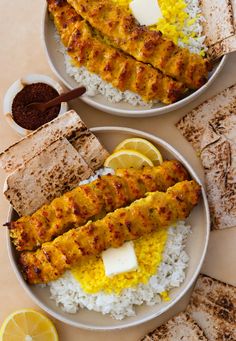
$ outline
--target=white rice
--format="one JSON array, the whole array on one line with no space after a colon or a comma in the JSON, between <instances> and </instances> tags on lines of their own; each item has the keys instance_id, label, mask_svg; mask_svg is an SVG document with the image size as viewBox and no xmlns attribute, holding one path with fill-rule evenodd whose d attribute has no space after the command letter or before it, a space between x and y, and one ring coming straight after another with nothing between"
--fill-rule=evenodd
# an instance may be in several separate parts
<instances>
[{"instance_id":1,"label":"white rice","mask_svg":"<svg viewBox=\"0 0 236 341\"><path fill-rule=\"evenodd\" d=\"M123 290L120 295L110 294L99 292L95 294L88 294L83 291L78 281L73 276L69 270L64 275L64 276L57 280L49 283L51 297L62 310L68 313L75 313L81 308L85 308L99 312L103 314L109 314L116 319L120 320L126 317L135 315L135 306L144 304L151 305L160 303L162 299L160 293L171 290L173 288L179 287L185 278L185 270L188 265L189 258L184 250L187 237L190 232L191 228L182 221L179 221L176 226L169 227L168 232L168 237L164 252L162 261L157 270L156 274L151 277L147 284L140 284L135 288L128 288Z\"/></svg>"},{"instance_id":2,"label":"white rice","mask_svg":"<svg viewBox=\"0 0 236 341\"><path fill-rule=\"evenodd\" d=\"M95 174L84 180L80 181L78 185L82 185L87 184L95 180L99 177L103 175L111 174L115 174L115 173L114 169L108 167L104 167L102 168L101 168L95 171Z\"/></svg>"},{"instance_id":3,"label":"white rice","mask_svg":"<svg viewBox=\"0 0 236 341\"><path fill-rule=\"evenodd\" d=\"M186 11L188 15L190 20L193 19L195 20L193 24L191 25L186 25L183 29L183 33L187 36L189 36L192 32L196 32L196 37L192 38L192 37L189 38L189 42L188 43L184 43L181 41L177 44L181 47L185 47L187 48L193 53L199 54L202 50L206 51L207 49L206 45L204 45L205 37L203 34L203 28L202 24L205 20L201 13L200 5L199 4L199 0L185 0L187 6L185 10Z\"/></svg>"},{"instance_id":4,"label":"white rice","mask_svg":"<svg viewBox=\"0 0 236 341\"><path fill-rule=\"evenodd\" d=\"M84 67L77 67L72 65L71 59L68 55L65 48L61 47L64 49L63 54L64 54L66 70L67 74L74 78L79 84L85 86L87 90L86 95L92 97L100 94L101 95L105 96L108 101L112 103L117 103L123 101L135 106L139 105L147 107L151 107L153 103L144 102L140 96L132 92L127 90L123 92L116 88L111 84L105 81L99 76L89 71Z\"/></svg>"},{"instance_id":5,"label":"white rice","mask_svg":"<svg viewBox=\"0 0 236 341\"><path fill-rule=\"evenodd\" d=\"M76 80L76 82L82 86L85 86L87 90L86 95L92 97L99 95L104 95L109 102L114 103L125 102L133 106L144 106L150 108L158 101L148 102L143 101L141 97L133 92L127 90L123 92L116 88L111 84L105 81L98 75L90 72L84 67L78 67L74 66L71 59L62 43L61 42L59 50L64 56L64 60L67 74ZM198 17L197 18L193 25L188 26L187 23L183 30L185 34L193 32L197 32L197 37L189 38L189 43L184 43L179 41L178 45L181 47L187 47L191 52L198 53L205 48L204 43L205 38L202 34L202 24L201 24L204 19L201 15L199 4L199 0L185 0L187 6L185 10L189 15L189 19ZM59 37L57 34L56 39L59 43L60 41Z\"/></svg>"}]
</instances>

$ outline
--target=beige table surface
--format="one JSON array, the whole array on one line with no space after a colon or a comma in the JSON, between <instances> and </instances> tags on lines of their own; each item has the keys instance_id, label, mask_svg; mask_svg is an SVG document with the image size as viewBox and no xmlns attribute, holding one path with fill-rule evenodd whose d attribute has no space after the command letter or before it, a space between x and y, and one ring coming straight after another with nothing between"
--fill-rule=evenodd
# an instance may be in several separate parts
<instances>
[{"instance_id":1,"label":"beige table surface","mask_svg":"<svg viewBox=\"0 0 236 341\"><path fill-rule=\"evenodd\" d=\"M44 0L16 0L12 1L0 0L0 37L1 41L0 68L0 104L1 108L4 94L10 84L20 76L30 73L40 73L52 75L43 50L41 38L41 23ZM131 127L153 133L169 142L183 154L202 178L202 171L200 163L192 149L178 132L174 126L180 117L205 99L226 87L235 83L236 79L236 54L232 54L229 58L227 63L219 77L208 91L198 99L186 107L175 112L158 117L138 119L130 119L114 116L100 112L79 101L74 101L73 108L77 109L82 118L89 127L95 126L114 125ZM217 231L211 233L209 246L205 263L202 271L226 282L236 285L236 228L223 231ZM0 322L11 312L17 309L36 306L19 285L9 262L6 247L6 231L1 228L0 235ZM133 340L138 340L146 331L150 330L156 326L158 320L154 320L135 328L110 333L86 331L74 328L55 321L61 341L96 340ZM4 150L7 146L16 141L19 137L7 124L0 114L0 150ZM8 204L1 193L0 200L0 224L5 223L7 215ZM185 298L170 314L182 309L186 302ZM5 175L1 170L0 175L0 187L3 186Z\"/></svg>"}]
</instances>

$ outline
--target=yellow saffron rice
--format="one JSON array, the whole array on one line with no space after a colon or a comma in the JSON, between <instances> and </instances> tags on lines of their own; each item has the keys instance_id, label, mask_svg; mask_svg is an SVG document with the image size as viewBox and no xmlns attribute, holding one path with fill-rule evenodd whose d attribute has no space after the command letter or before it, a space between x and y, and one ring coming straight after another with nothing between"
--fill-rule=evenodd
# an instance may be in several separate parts
<instances>
[{"instance_id":1,"label":"yellow saffron rice","mask_svg":"<svg viewBox=\"0 0 236 341\"><path fill-rule=\"evenodd\" d=\"M112 293L119 294L123 289L136 286L141 283L147 283L151 276L157 272L157 269L162 260L162 255L166 244L168 232L167 228L163 228L158 231L147 235L133 242L138 263L138 270L127 273L118 274L112 277L107 277L105 274L103 262L101 257L88 257L81 261L72 271L74 278L78 281L85 292L90 294L102 291L106 293ZM162 295L163 299L168 299L167 293L163 292Z\"/></svg>"},{"instance_id":2,"label":"yellow saffron rice","mask_svg":"<svg viewBox=\"0 0 236 341\"><path fill-rule=\"evenodd\" d=\"M190 36L192 38L196 37L196 32L186 32L185 34L183 29L186 25L190 26L194 24L198 17L192 19L189 15L185 10L187 6L186 2L183 0L157 0L163 16L163 18L160 18L156 24L150 27L150 29L162 31L163 35L165 36L177 44L180 40L183 43L188 44ZM129 7L129 3L133 0L111 0L120 5Z\"/></svg>"}]
</instances>

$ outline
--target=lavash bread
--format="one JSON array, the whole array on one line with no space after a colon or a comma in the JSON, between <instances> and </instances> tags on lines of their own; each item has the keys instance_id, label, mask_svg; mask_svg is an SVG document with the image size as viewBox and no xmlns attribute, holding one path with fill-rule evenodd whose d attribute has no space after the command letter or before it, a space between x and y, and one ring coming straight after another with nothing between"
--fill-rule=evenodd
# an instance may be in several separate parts
<instances>
[{"instance_id":1,"label":"lavash bread","mask_svg":"<svg viewBox=\"0 0 236 341\"><path fill-rule=\"evenodd\" d=\"M46 148L59 138L65 137L70 141L75 139L78 141L74 145L83 156L90 167L94 170L99 168L103 163L108 154L108 153L98 140L93 133L89 131L78 115L74 110L71 110L60 116L42 126L19 141L0 154L0 167L4 169L8 173L12 172ZM88 151L87 145L88 146L94 149ZM83 144L79 143L81 137Z\"/></svg>"},{"instance_id":2,"label":"lavash bread","mask_svg":"<svg viewBox=\"0 0 236 341\"><path fill-rule=\"evenodd\" d=\"M186 310L202 329L209 341L236 341L236 288L216 280L204 275L200 275L198 279L194 290L191 297L190 302Z\"/></svg>"},{"instance_id":3,"label":"lavash bread","mask_svg":"<svg viewBox=\"0 0 236 341\"><path fill-rule=\"evenodd\" d=\"M205 19L202 24L203 24L203 35L206 35L205 43L208 47L207 54L211 60L215 60L226 54L231 52L236 51L236 0L217 0L213 1L207 0L201 0L200 3L201 11Z\"/></svg>"},{"instance_id":4,"label":"lavash bread","mask_svg":"<svg viewBox=\"0 0 236 341\"><path fill-rule=\"evenodd\" d=\"M212 228L217 229L221 229L231 227L236 225L236 84L215 96L202 104L182 118L176 125L183 135L192 145L196 152L200 157L204 168L207 191L212 221Z\"/></svg>"},{"instance_id":5,"label":"lavash bread","mask_svg":"<svg viewBox=\"0 0 236 341\"><path fill-rule=\"evenodd\" d=\"M84 159L90 167L94 171L101 167L102 167L103 164L105 159L107 158L109 154L106 149L102 146L100 142L92 132L86 128L85 124L83 129L77 130L74 135L70 140L70 141L73 146Z\"/></svg>"},{"instance_id":6,"label":"lavash bread","mask_svg":"<svg viewBox=\"0 0 236 341\"><path fill-rule=\"evenodd\" d=\"M203 31L206 38L204 43L208 46L211 46L234 34L233 17L233 10L232 5L230 0L216 0L212 1L206 0L201 0L200 2L201 12L203 16L206 20L202 22L203 26Z\"/></svg>"},{"instance_id":7,"label":"lavash bread","mask_svg":"<svg viewBox=\"0 0 236 341\"><path fill-rule=\"evenodd\" d=\"M4 194L16 211L21 216L26 215L30 215L38 209L44 204L51 202L55 198L72 189L77 186L80 181L85 179L94 174L92 170L65 137L56 141L29 160L7 177Z\"/></svg>"},{"instance_id":8,"label":"lavash bread","mask_svg":"<svg viewBox=\"0 0 236 341\"><path fill-rule=\"evenodd\" d=\"M81 126L81 121L78 115L75 111L71 110L49 122L39 128L22 139L18 142L14 144L0 154L0 167L4 169L8 173L12 172L18 167L22 166L25 162L29 160L46 148L52 144L56 140L63 137L67 137L71 135L73 131L75 126Z\"/></svg>"},{"instance_id":9,"label":"lavash bread","mask_svg":"<svg viewBox=\"0 0 236 341\"><path fill-rule=\"evenodd\" d=\"M236 103L235 103L218 112L217 112L214 118L210 120L202 138L201 149L201 159L205 174L205 181L207 190L207 194L210 208L213 225L215 229L221 229L236 226Z\"/></svg>"},{"instance_id":10,"label":"lavash bread","mask_svg":"<svg viewBox=\"0 0 236 341\"><path fill-rule=\"evenodd\" d=\"M180 131L185 138L190 142L197 153L201 151L201 141L206 127L210 119L214 118L215 113L221 110L224 110L227 106L232 104L236 102L236 84L228 88L227 88L215 96L207 100L180 119L176 126Z\"/></svg>"},{"instance_id":11,"label":"lavash bread","mask_svg":"<svg viewBox=\"0 0 236 341\"><path fill-rule=\"evenodd\" d=\"M202 340L203 341L208 341L201 329L197 324L187 313L181 313L171 319L166 323L156 329L152 332L145 336L141 341L198 341Z\"/></svg>"},{"instance_id":12,"label":"lavash bread","mask_svg":"<svg viewBox=\"0 0 236 341\"><path fill-rule=\"evenodd\" d=\"M214 60L226 54L236 51L236 0L231 0L231 4L233 9L233 17L234 33L232 36L228 37L217 43L209 48L208 53L208 54L212 60Z\"/></svg>"}]
</instances>

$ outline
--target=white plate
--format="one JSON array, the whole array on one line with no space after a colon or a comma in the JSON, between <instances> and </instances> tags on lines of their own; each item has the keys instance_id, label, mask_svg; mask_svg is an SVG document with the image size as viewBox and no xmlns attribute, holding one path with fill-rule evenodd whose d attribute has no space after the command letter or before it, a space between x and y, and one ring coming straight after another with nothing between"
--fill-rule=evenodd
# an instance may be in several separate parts
<instances>
[{"instance_id":1,"label":"white plate","mask_svg":"<svg viewBox=\"0 0 236 341\"><path fill-rule=\"evenodd\" d=\"M117 321L108 316L103 316L102 314L82 309L77 314L72 314L64 313L55 303L50 297L49 289L36 286L30 286L23 279L17 263L17 254L8 236L8 250L11 262L18 279L23 287L33 300L44 310L59 320L63 322L76 327L97 330L111 330L125 328L140 324L161 315L175 305L191 286L199 273L205 256L209 237L210 223L209 211L205 192L202 188L202 198L199 204L193 211L188 219L192 227L192 232L187 241L186 251L190 257L189 267L186 272L186 278L183 284L170 292L170 301L161 303L153 306L142 305L136 309L137 315L133 317L129 317L121 321ZM91 129L109 151L112 151L117 144L126 138L139 136L149 140L159 148L165 159L178 159L186 168L193 179L200 183L200 180L194 171L185 159L170 145L161 139L153 135L140 131L132 129L119 127L99 127ZM15 220L17 217L11 208L8 221Z\"/></svg>"},{"instance_id":2,"label":"white plate","mask_svg":"<svg viewBox=\"0 0 236 341\"><path fill-rule=\"evenodd\" d=\"M160 103L149 109L142 106L132 106L124 102L114 103L107 101L105 97L101 95L97 95L93 97L89 97L85 95L81 97L81 100L93 107L105 112L119 116L134 117L148 117L163 114L175 110L184 106L198 97L211 85L222 69L228 57L224 56L216 65L211 73L210 72L208 82L199 89L183 99L173 104L165 105ZM47 10L47 6L45 6L42 25L43 31L43 41L47 58L50 66L52 70L59 79L70 89L78 87L78 83L73 78L67 74L63 54L59 50L59 45L55 39L55 27L52 20L50 18Z\"/></svg>"}]
</instances>

